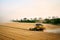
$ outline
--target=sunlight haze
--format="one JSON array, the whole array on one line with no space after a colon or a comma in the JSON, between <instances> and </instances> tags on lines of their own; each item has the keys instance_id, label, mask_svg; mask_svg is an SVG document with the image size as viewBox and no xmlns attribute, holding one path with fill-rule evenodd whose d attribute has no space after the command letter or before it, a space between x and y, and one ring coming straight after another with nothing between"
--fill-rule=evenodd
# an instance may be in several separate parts
<instances>
[{"instance_id":1,"label":"sunlight haze","mask_svg":"<svg viewBox=\"0 0 60 40\"><path fill-rule=\"evenodd\" d=\"M60 17L60 0L0 0L0 22L8 22L8 21L13 19L17 19L26 18L24 17L28 18L32 18L37 17L37 18L41 17L44 18L49 17L56 16Z\"/></svg>"}]
</instances>

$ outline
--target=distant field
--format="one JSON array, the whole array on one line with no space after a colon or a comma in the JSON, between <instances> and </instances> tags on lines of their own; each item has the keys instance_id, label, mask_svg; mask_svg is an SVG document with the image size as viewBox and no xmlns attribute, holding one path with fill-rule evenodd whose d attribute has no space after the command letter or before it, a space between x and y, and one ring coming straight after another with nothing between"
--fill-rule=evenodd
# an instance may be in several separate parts
<instances>
[{"instance_id":1,"label":"distant field","mask_svg":"<svg viewBox=\"0 0 60 40\"><path fill-rule=\"evenodd\" d=\"M0 24L0 25L9 26L13 27L22 28L26 29L35 27L35 24L37 23L20 23L16 22L12 22L10 23L6 23ZM43 24L43 26L47 29L51 29L60 28L60 26L58 25L47 24Z\"/></svg>"},{"instance_id":2,"label":"distant field","mask_svg":"<svg viewBox=\"0 0 60 40\"><path fill-rule=\"evenodd\" d=\"M60 40L60 34L56 33L58 34L54 33L42 32L38 31L40 32L36 31L32 31L26 30L23 29L27 29L35 27L35 23L15 23L11 22L13 23L6 23L0 24L0 40ZM43 24L46 29L53 29L60 28L60 26L48 24Z\"/></svg>"}]
</instances>

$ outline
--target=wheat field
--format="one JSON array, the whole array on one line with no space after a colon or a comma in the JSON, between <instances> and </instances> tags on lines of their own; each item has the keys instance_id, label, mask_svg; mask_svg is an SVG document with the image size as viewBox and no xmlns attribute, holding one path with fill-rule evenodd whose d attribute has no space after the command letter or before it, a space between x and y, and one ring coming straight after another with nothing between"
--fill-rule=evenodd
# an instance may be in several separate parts
<instances>
[{"instance_id":1,"label":"wheat field","mask_svg":"<svg viewBox=\"0 0 60 40\"><path fill-rule=\"evenodd\" d=\"M44 32L38 31L30 31L27 29L35 27L35 23L18 23L12 22L10 23L4 23L0 24L0 40L60 40L60 33L52 33L46 32L42 31ZM60 28L60 26L53 25L49 24L43 24L46 29L53 29Z\"/></svg>"}]
</instances>

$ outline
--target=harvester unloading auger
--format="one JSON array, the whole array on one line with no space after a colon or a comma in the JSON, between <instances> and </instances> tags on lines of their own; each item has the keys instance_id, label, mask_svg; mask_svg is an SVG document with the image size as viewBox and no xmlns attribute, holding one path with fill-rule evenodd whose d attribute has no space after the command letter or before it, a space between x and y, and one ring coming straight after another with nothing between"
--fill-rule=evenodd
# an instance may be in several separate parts
<instances>
[{"instance_id":1,"label":"harvester unloading auger","mask_svg":"<svg viewBox=\"0 0 60 40\"><path fill-rule=\"evenodd\" d=\"M42 24L36 24L34 28L30 28L29 30L34 31L43 31L45 29Z\"/></svg>"}]
</instances>

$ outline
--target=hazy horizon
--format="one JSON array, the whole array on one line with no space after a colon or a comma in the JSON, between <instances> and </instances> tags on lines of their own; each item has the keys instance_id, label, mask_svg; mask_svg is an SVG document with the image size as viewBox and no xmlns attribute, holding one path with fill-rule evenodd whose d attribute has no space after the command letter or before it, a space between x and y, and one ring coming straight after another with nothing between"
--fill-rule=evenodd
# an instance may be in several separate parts
<instances>
[{"instance_id":1,"label":"hazy horizon","mask_svg":"<svg viewBox=\"0 0 60 40\"><path fill-rule=\"evenodd\" d=\"M60 0L0 0L0 6L1 4L0 9L0 22L7 22L12 19L17 19L26 18L24 17L29 18L36 18L34 17L40 18L38 17L44 18L49 17L56 16L60 17Z\"/></svg>"}]
</instances>

